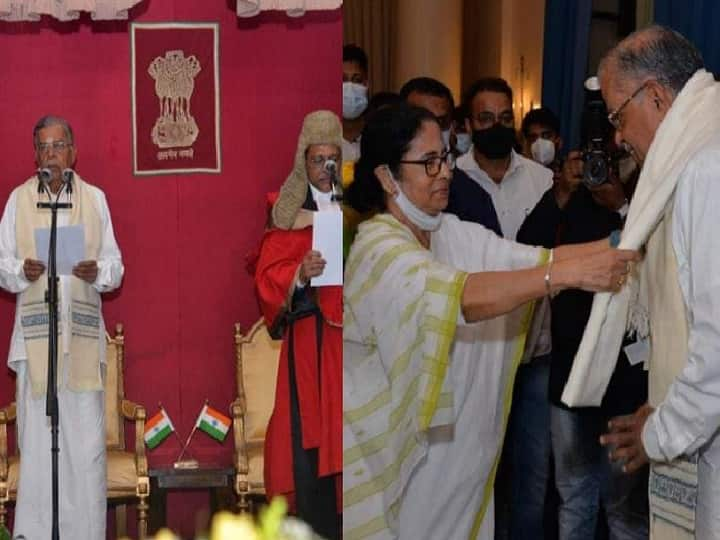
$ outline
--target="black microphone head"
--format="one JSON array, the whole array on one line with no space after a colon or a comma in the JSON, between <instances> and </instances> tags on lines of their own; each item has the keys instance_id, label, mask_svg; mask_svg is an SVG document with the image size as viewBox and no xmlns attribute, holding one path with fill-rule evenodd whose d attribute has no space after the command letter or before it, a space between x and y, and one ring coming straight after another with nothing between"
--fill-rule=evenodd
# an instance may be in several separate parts
<instances>
[{"instance_id":1,"label":"black microphone head","mask_svg":"<svg viewBox=\"0 0 720 540\"><path fill-rule=\"evenodd\" d=\"M74 177L74 172L71 168L67 168L63 170L62 175L63 181L66 187L66 193L72 193L72 181Z\"/></svg>"},{"instance_id":2,"label":"black microphone head","mask_svg":"<svg viewBox=\"0 0 720 540\"><path fill-rule=\"evenodd\" d=\"M42 182L49 182L51 178L52 174L50 169L48 168L41 168L37 170L37 175L38 179Z\"/></svg>"},{"instance_id":3,"label":"black microphone head","mask_svg":"<svg viewBox=\"0 0 720 540\"><path fill-rule=\"evenodd\" d=\"M324 163L323 167L325 171L332 175L338 174L337 173L337 162L333 159L327 159Z\"/></svg>"},{"instance_id":4,"label":"black microphone head","mask_svg":"<svg viewBox=\"0 0 720 540\"><path fill-rule=\"evenodd\" d=\"M51 177L51 172L49 168L38 168L36 175L39 181L38 186L38 193L42 193L45 189L46 185L49 184Z\"/></svg>"}]
</instances>

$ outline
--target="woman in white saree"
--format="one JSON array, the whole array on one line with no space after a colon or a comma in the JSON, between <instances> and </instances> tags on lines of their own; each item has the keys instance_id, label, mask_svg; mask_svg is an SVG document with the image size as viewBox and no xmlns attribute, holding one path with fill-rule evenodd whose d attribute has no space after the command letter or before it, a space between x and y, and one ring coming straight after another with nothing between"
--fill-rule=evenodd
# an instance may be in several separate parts
<instances>
[{"instance_id":1,"label":"woman in white saree","mask_svg":"<svg viewBox=\"0 0 720 540\"><path fill-rule=\"evenodd\" d=\"M611 249L607 240L558 248L553 252L504 240L479 225L460 221L454 216L441 213L447 203L453 161L443 144L436 117L424 109L402 105L378 111L368 122L362 136L361 158L356 165L355 180L346 195L347 203L359 212L376 211L378 215L360 225L347 262L344 289L344 538L415 539L493 538L492 484L506 422L513 379L525 340L522 331L514 340L493 339L490 325L479 323L528 303L527 320L531 316L532 300L572 286L592 291L618 290L623 285L630 262L638 258L635 252Z\"/></svg>"}]
</instances>

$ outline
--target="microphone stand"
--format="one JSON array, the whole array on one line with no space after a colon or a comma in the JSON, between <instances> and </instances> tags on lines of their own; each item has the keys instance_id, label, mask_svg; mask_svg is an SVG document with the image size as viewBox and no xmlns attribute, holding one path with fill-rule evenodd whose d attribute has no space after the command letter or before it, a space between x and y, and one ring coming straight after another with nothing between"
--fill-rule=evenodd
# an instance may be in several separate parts
<instances>
[{"instance_id":1,"label":"microphone stand","mask_svg":"<svg viewBox=\"0 0 720 540\"><path fill-rule=\"evenodd\" d=\"M46 415L50 417L51 425L52 497L52 540L59 540L59 486L58 469L59 441L58 436L59 414L57 391L58 322L58 281L56 261L57 209L72 209L72 203L60 203L59 198L67 184L63 182L54 201L52 199L52 194L46 183L39 179L49 198L49 202L38 202L36 206L40 209L49 209L51 213L51 223L48 260L48 286L45 296L45 300L48 306L49 322L49 334L46 409Z\"/></svg>"}]
</instances>

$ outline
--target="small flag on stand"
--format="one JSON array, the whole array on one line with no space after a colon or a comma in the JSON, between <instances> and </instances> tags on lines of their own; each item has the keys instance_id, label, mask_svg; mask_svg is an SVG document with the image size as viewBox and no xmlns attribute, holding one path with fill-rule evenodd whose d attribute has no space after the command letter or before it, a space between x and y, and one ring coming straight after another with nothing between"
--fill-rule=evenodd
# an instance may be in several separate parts
<instances>
[{"instance_id":1,"label":"small flag on stand","mask_svg":"<svg viewBox=\"0 0 720 540\"><path fill-rule=\"evenodd\" d=\"M231 424L231 419L210 406L206 403L201 411L196 423L196 427L205 432L218 441L222 442L227 434Z\"/></svg>"},{"instance_id":2,"label":"small flag on stand","mask_svg":"<svg viewBox=\"0 0 720 540\"><path fill-rule=\"evenodd\" d=\"M175 429L169 417L162 406L159 412L147 421L145 429L144 438L147 445L150 449L153 449L166 439Z\"/></svg>"}]
</instances>

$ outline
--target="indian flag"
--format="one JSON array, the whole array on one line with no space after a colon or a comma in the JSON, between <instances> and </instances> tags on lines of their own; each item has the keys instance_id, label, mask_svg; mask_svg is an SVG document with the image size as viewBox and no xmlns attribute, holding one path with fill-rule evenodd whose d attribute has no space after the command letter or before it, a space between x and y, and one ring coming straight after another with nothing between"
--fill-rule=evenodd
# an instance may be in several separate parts
<instances>
[{"instance_id":1,"label":"indian flag","mask_svg":"<svg viewBox=\"0 0 720 540\"><path fill-rule=\"evenodd\" d=\"M163 408L159 412L147 421L144 434L144 439L148 447L153 449L157 446L164 440L174 431L174 427L169 417Z\"/></svg>"},{"instance_id":2,"label":"indian flag","mask_svg":"<svg viewBox=\"0 0 720 540\"><path fill-rule=\"evenodd\" d=\"M196 427L205 432L212 437L219 441L223 441L231 425L231 419L227 417L215 409L205 404L201 411L196 423Z\"/></svg>"}]
</instances>

